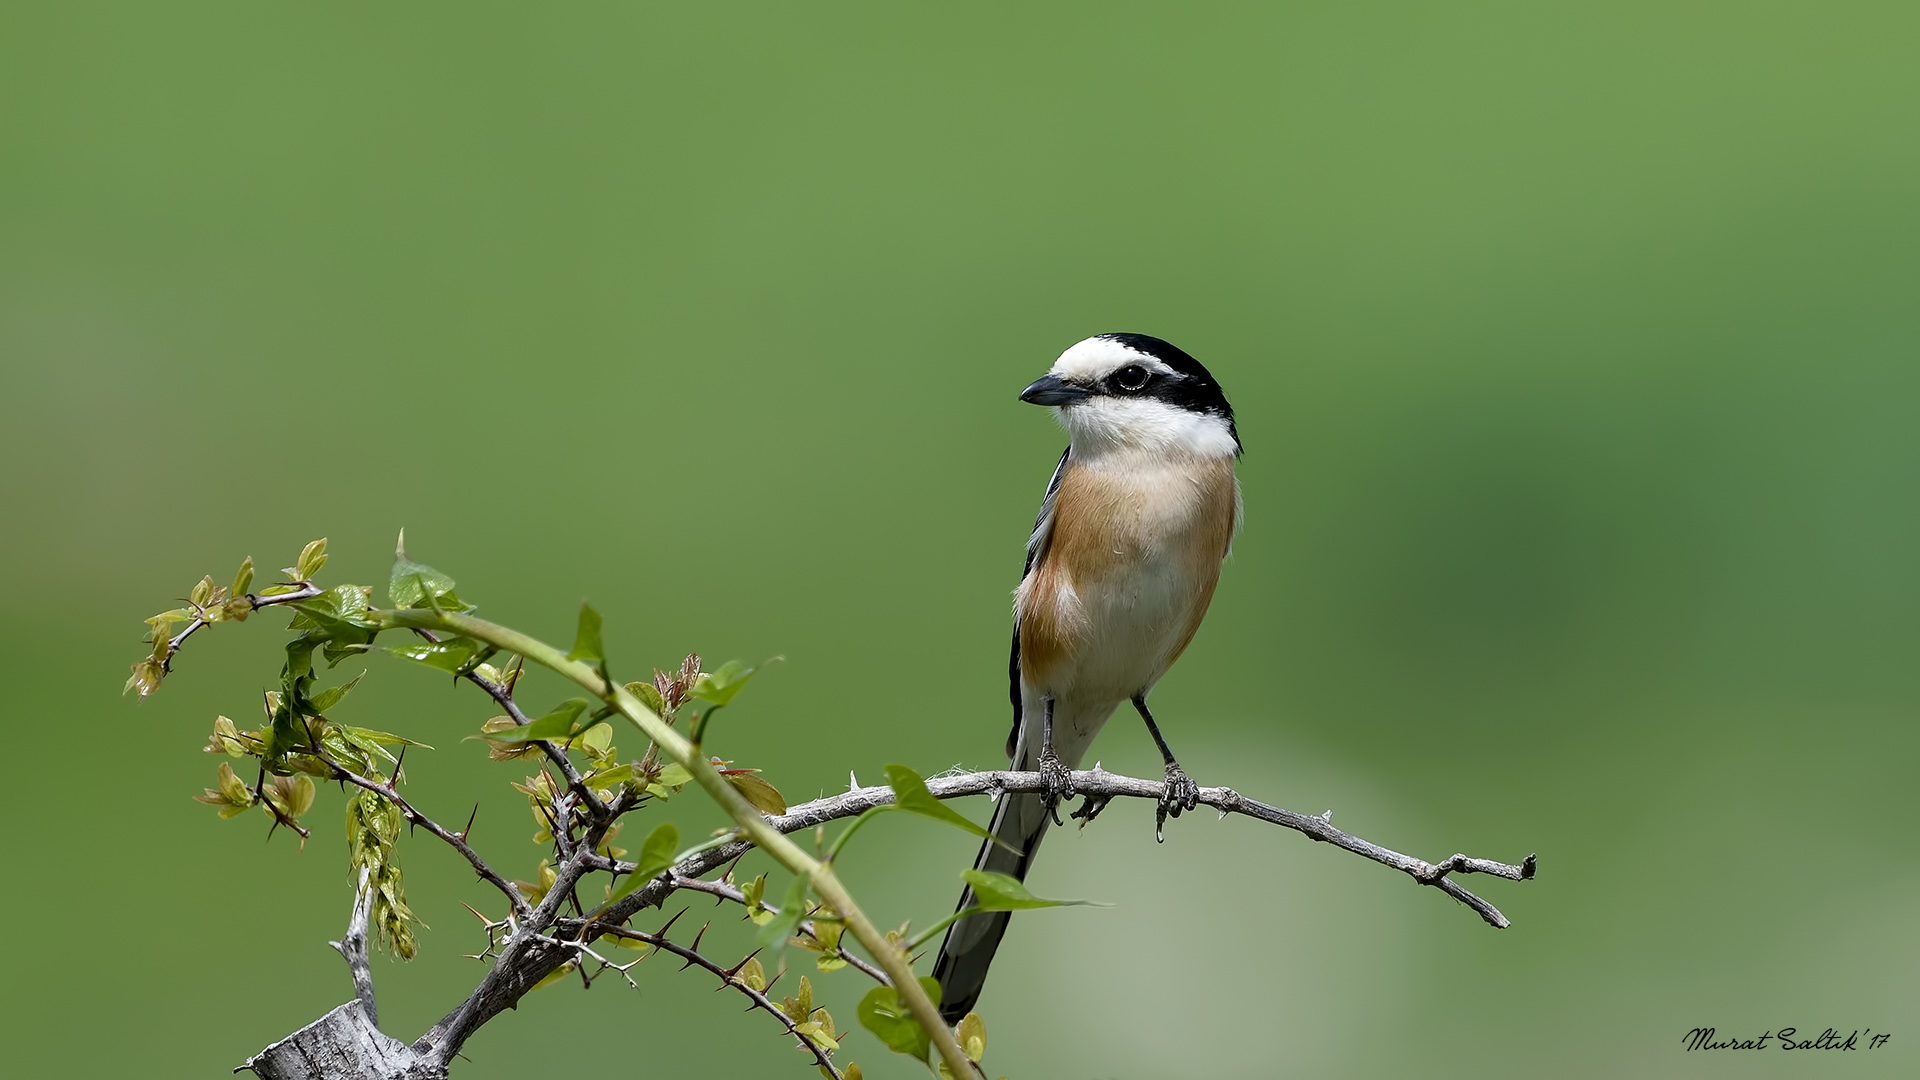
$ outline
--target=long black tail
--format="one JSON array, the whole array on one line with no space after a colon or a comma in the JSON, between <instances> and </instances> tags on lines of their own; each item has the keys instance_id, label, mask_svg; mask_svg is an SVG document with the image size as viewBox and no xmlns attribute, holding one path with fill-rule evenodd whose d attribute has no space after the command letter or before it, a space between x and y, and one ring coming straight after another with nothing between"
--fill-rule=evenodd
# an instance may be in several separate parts
<instances>
[{"instance_id":1,"label":"long black tail","mask_svg":"<svg viewBox=\"0 0 1920 1080\"><path fill-rule=\"evenodd\" d=\"M972 1010L980 995L989 968L1006 929L1010 912L992 912L963 918L950 927L932 972L941 985L941 1014L948 1023L956 1023ZM976 869L1005 873L1023 881L1051 821L1039 794L1005 794L1000 798L988 829L1015 851L1010 851L990 841L984 842L975 864ZM963 910L977 902L971 888L964 891L956 910Z\"/></svg>"}]
</instances>

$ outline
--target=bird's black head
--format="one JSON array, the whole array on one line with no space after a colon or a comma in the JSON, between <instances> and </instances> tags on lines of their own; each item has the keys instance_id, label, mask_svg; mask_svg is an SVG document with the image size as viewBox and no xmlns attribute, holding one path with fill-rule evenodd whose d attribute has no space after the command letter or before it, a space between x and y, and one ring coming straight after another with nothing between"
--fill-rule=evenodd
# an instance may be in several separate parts
<instances>
[{"instance_id":1,"label":"bird's black head","mask_svg":"<svg viewBox=\"0 0 1920 1080\"><path fill-rule=\"evenodd\" d=\"M1136 333L1108 333L1083 340L1064 352L1047 376L1033 383L1020 396L1024 402L1059 407L1061 420L1077 438L1129 444L1151 443L1185 448L1210 456L1224 448L1237 455L1241 449L1231 405L1209 371L1194 357L1163 339Z\"/></svg>"}]
</instances>

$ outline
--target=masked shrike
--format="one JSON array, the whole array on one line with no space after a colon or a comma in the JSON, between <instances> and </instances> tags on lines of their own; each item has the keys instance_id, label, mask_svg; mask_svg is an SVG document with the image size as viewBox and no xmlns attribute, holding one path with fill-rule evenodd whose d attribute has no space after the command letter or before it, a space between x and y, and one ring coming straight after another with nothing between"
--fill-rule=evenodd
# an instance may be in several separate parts
<instances>
[{"instance_id":1,"label":"masked shrike","mask_svg":"<svg viewBox=\"0 0 1920 1080\"><path fill-rule=\"evenodd\" d=\"M987 842L975 867L1024 879L1060 800L1074 795L1069 774L1119 703L1131 701L1165 759L1166 792L1158 809L1157 835L1164 820L1196 805L1197 787L1178 765L1146 705L1149 692L1192 639L1208 607L1242 512L1234 466L1241 450L1231 409L1218 383L1196 359L1162 339L1117 332L1088 338L1065 351L1046 375L1025 389L1020 400L1052 408L1071 439L1050 481L1027 551L1025 573L1015 593L1010 685L1014 724L1006 748L1013 769L1047 773L1051 789L1047 794L1007 794L999 800L989 829L1013 851ZM950 928L933 971L942 988L941 1011L950 1023L962 1018L976 1003L1010 914L996 911L963 918ZM1089 820L1102 806L1089 798L1073 816ZM961 896L961 911L976 902L970 889Z\"/></svg>"}]
</instances>

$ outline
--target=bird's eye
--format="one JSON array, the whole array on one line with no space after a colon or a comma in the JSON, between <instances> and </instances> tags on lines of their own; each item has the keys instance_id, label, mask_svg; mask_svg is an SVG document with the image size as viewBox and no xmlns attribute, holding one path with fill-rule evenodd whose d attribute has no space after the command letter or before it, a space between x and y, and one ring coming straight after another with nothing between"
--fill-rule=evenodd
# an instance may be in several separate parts
<instances>
[{"instance_id":1,"label":"bird's eye","mask_svg":"<svg viewBox=\"0 0 1920 1080\"><path fill-rule=\"evenodd\" d=\"M1129 365L1116 372L1112 377L1113 386L1121 390L1131 392L1139 391L1147 385L1150 377L1146 369L1138 365Z\"/></svg>"}]
</instances>

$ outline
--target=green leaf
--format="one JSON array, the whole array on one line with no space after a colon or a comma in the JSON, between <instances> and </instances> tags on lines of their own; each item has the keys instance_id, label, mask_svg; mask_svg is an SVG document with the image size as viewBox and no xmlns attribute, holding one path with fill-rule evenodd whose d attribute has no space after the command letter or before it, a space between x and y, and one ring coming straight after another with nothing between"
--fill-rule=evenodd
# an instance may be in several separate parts
<instances>
[{"instance_id":1,"label":"green leaf","mask_svg":"<svg viewBox=\"0 0 1920 1080\"><path fill-rule=\"evenodd\" d=\"M586 698L574 698L568 700L556 709L524 726L488 736L494 741L506 743L519 743L537 740L565 740L584 731L585 727L576 727L582 715L591 703Z\"/></svg>"},{"instance_id":2,"label":"green leaf","mask_svg":"<svg viewBox=\"0 0 1920 1080\"><path fill-rule=\"evenodd\" d=\"M632 764L624 764L612 768L597 770L583 778L589 786L601 790L608 790L634 777L634 768Z\"/></svg>"},{"instance_id":3,"label":"green leaf","mask_svg":"<svg viewBox=\"0 0 1920 1080\"><path fill-rule=\"evenodd\" d=\"M131 668L132 674L124 686L122 693L137 689L142 700L158 689L164 676L164 668L161 662L148 658L134 663Z\"/></svg>"},{"instance_id":4,"label":"green leaf","mask_svg":"<svg viewBox=\"0 0 1920 1080\"><path fill-rule=\"evenodd\" d=\"M665 719L666 715L665 702L657 688L650 683L635 681L626 684L626 689L637 697L646 708L656 716Z\"/></svg>"},{"instance_id":5,"label":"green leaf","mask_svg":"<svg viewBox=\"0 0 1920 1080\"><path fill-rule=\"evenodd\" d=\"M338 732L352 743L363 748L386 746L409 746L432 750L431 746L393 733L344 725L332 725L329 730Z\"/></svg>"},{"instance_id":6,"label":"green leaf","mask_svg":"<svg viewBox=\"0 0 1920 1080\"><path fill-rule=\"evenodd\" d=\"M220 792L229 803L247 807L251 802L251 796L244 782L239 779L226 762L220 762L216 771Z\"/></svg>"},{"instance_id":7,"label":"green leaf","mask_svg":"<svg viewBox=\"0 0 1920 1080\"><path fill-rule=\"evenodd\" d=\"M678 829L671 823L663 823L652 831L643 844L634 875L649 879L658 875L674 865L679 844Z\"/></svg>"},{"instance_id":8,"label":"green leaf","mask_svg":"<svg viewBox=\"0 0 1920 1080\"><path fill-rule=\"evenodd\" d=\"M785 814L788 808L781 793L772 785L751 772L728 772L723 772L723 778L746 798L749 803L764 814L774 815Z\"/></svg>"},{"instance_id":9,"label":"green leaf","mask_svg":"<svg viewBox=\"0 0 1920 1080\"><path fill-rule=\"evenodd\" d=\"M292 776L275 776L265 788L266 797L287 816L296 819L303 815L311 808L316 789L312 777L305 775Z\"/></svg>"},{"instance_id":10,"label":"green leaf","mask_svg":"<svg viewBox=\"0 0 1920 1080\"><path fill-rule=\"evenodd\" d=\"M845 924L816 917L813 929L813 936L822 952L837 952L840 948L841 942L845 933Z\"/></svg>"},{"instance_id":11,"label":"green leaf","mask_svg":"<svg viewBox=\"0 0 1920 1080\"><path fill-rule=\"evenodd\" d=\"M417 641L399 645L381 646L386 651L400 658L415 661L440 670L456 674L465 669L483 647L471 638L457 637L438 642Z\"/></svg>"},{"instance_id":12,"label":"green leaf","mask_svg":"<svg viewBox=\"0 0 1920 1080\"><path fill-rule=\"evenodd\" d=\"M691 690L691 697L707 702L716 707L727 705L743 689L759 669L745 666L738 660L730 660L714 672L703 674ZM779 658L763 662L761 668Z\"/></svg>"},{"instance_id":13,"label":"green leaf","mask_svg":"<svg viewBox=\"0 0 1920 1080\"><path fill-rule=\"evenodd\" d=\"M671 823L663 823L652 831L644 842L634 871L628 875L610 898L610 902L621 899L655 878L673 865L679 844L678 829Z\"/></svg>"},{"instance_id":14,"label":"green leaf","mask_svg":"<svg viewBox=\"0 0 1920 1080\"><path fill-rule=\"evenodd\" d=\"M579 613L575 643L567 658L573 660L596 662L605 660L601 637L602 617L590 604L583 602Z\"/></svg>"},{"instance_id":15,"label":"green leaf","mask_svg":"<svg viewBox=\"0 0 1920 1080\"><path fill-rule=\"evenodd\" d=\"M783 1012L792 1020L798 1022L804 1022L813 1010L811 981L803 975L800 980L796 995L790 996L784 999L781 1006Z\"/></svg>"},{"instance_id":16,"label":"green leaf","mask_svg":"<svg viewBox=\"0 0 1920 1080\"><path fill-rule=\"evenodd\" d=\"M347 683L324 690L309 699L309 703L315 713L324 714L336 705L357 686L366 673L364 670Z\"/></svg>"},{"instance_id":17,"label":"green leaf","mask_svg":"<svg viewBox=\"0 0 1920 1080\"><path fill-rule=\"evenodd\" d=\"M805 1035L829 1053L836 1051L839 1047L839 1041L826 1034L822 1025L817 1022L810 1021L795 1026L794 1031L798 1034Z\"/></svg>"},{"instance_id":18,"label":"green leaf","mask_svg":"<svg viewBox=\"0 0 1920 1080\"><path fill-rule=\"evenodd\" d=\"M683 786L692 780L692 774L683 766L677 763L669 763L662 768L656 778L655 783L671 789L675 789Z\"/></svg>"},{"instance_id":19,"label":"green leaf","mask_svg":"<svg viewBox=\"0 0 1920 1080\"><path fill-rule=\"evenodd\" d=\"M909 1011L893 986L880 986L869 991L861 1000L857 1009L858 1022L892 1051L923 1061L927 1060L931 1044L929 1035ZM922 976L919 981L937 1007L940 1000L940 989L937 979Z\"/></svg>"},{"instance_id":20,"label":"green leaf","mask_svg":"<svg viewBox=\"0 0 1920 1080\"><path fill-rule=\"evenodd\" d=\"M366 593L361 587L346 583L309 599L294 602L290 605L297 613L291 623L290 629L318 629L332 636L341 636L348 630L377 629L377 622L367 617L369 606Z\"/></svg>"},{"instance_id":21,"label":"green leaf","mask_svg":"<svg viewBox=\"0 0 1920 1080\"><path fill-rule=\"evenodd\" d=\"M898 764L887 764L885 770L896 797L896 804L900 809L955 826L980 837L988 839L1017 855L1024 854L931 795L923 779L908 767Z\"/></svg>"},{"instance_id":22,"label":"green leaf","mask_svg":"<svg viewBox=\"0 0 1920 1080\"><path fill-rule=\"evenodd\" d=\"M749 957L741 966L736 976L744 985L756 991L764 991L768 984L764 967L756 957Z\"/></svg>"},{"instance_id":23,"label":"green leaf","mask_svg":"<svg viewBox=\"0 0 1920 1080\"><path fill-rule=\"evenodd\" d=\"M762 927L774 917L774 913L761 908L766 882L766 874L762 873L742 888L744 906L748 912L750 920Z\"/></svg>"},{"instance_id":24,"label":"green leaf","mask_svg":"<svg viewBox=\"0 0 1920 1080\"><path fill-rule=\"evenodd\" d=\"M389 577L389 602L395 609L428 606L463 608L453 593L455 582L450 576L434 568L408 559L404 547L404 530L402 530L396 549L395 558Z\"/></svg>"},{"instance_id":25,"label":"green leaf","mask_svg":"<svg viewBox=\"0 0 1920 1080\"><path fill-rule=\"evenodd\" d=\"M244 597L250 587L254 576L254 565L251 556L246 556L238 570L231 590L229 595L236 598Z\"/></svg>"},{"instance_id":26,"label":"green leaf","mask_svg":"<svg viewBox=\"0 0 1920 1080\"><path fill-rule=\"evenodd\" d=\"M145 620L149 625L158 627L161 622L170 623L189 621L196 616L191 608L177 608L151 617ZM163 639L170 635L171 629L170 625L157 635Z\"/></svg>"},{"instance_id":27,"label":"green leaf","mask_svg":"<svg viewBox=\"0 0 1920 1080\"><path fill-rule=\"evenodd\" d=\"M802 872L793 878L781 903L779 912L763 925L756 938L757 946L765 951L769 965L778 971L788 941L804 917L808 890L811 882L811 872Z\"/></svg>"},{"instance_id":28,"label":"green leaf","mask_svg":"<svg viewBox=\"0 0 1920 1080\"><path fill-rule=\"evenodd\" d=\"M1012 911L1064 906L1108 906L1094 901L1078 900L1056 900L1036 897L1017 879L1003 873L970 869L960 874L974 892L978 911Z\"/></svg>"},{"instance_id":29,"label":"green leaf","mask_svg":"<svg viewBox=\"0 0 1920 1080\"><path fill-rule=\"evenodd\" d=\"M588 728L579 738L579 745L595 758L604 757L610 749L613 730L611 725L603 722Z\"/></svg>"},{"instance_id":30,"label":"green leaf","mask_svg":"<svg viewBox=\"0 0 1920 1080\"><path fill-rule=\"evenodd\" d=\"M289 671L292 678L308 677L311 672L311 652L324 644L326 660L331 664L364 649L379 631L377 621L370 616L366 589L349 584L336 587L312 598L290 604L295 610L289 629L308 631L300 641L305 654ZM289 658L293 659L293 647L289 645Z\"/></svg>"},{"instance_id":31,"label":"green leaf","mask_svg":"<svg viewBox=\"0 0 1920 1080\"><path fill-rule=\"evenodd\" d=\"M304 547L297 560L293 575L297 581L311 581L325 564L328 558L326 553L327 539L323 537L309 543Z\"/></svg>"},{"instance_id":32,"label":"green leaf","mask_svg":"<svg viewBox=\"0 0 1920 1080\"><path fill-rule=\"evenodd\" d=\"M982 1060L986 1046L986 1032L984 1021L977 1013L969 1012L958 1024L956 1030L956 1040L969 1059L977 1064Z\"/></svg>"}]
</instances>

